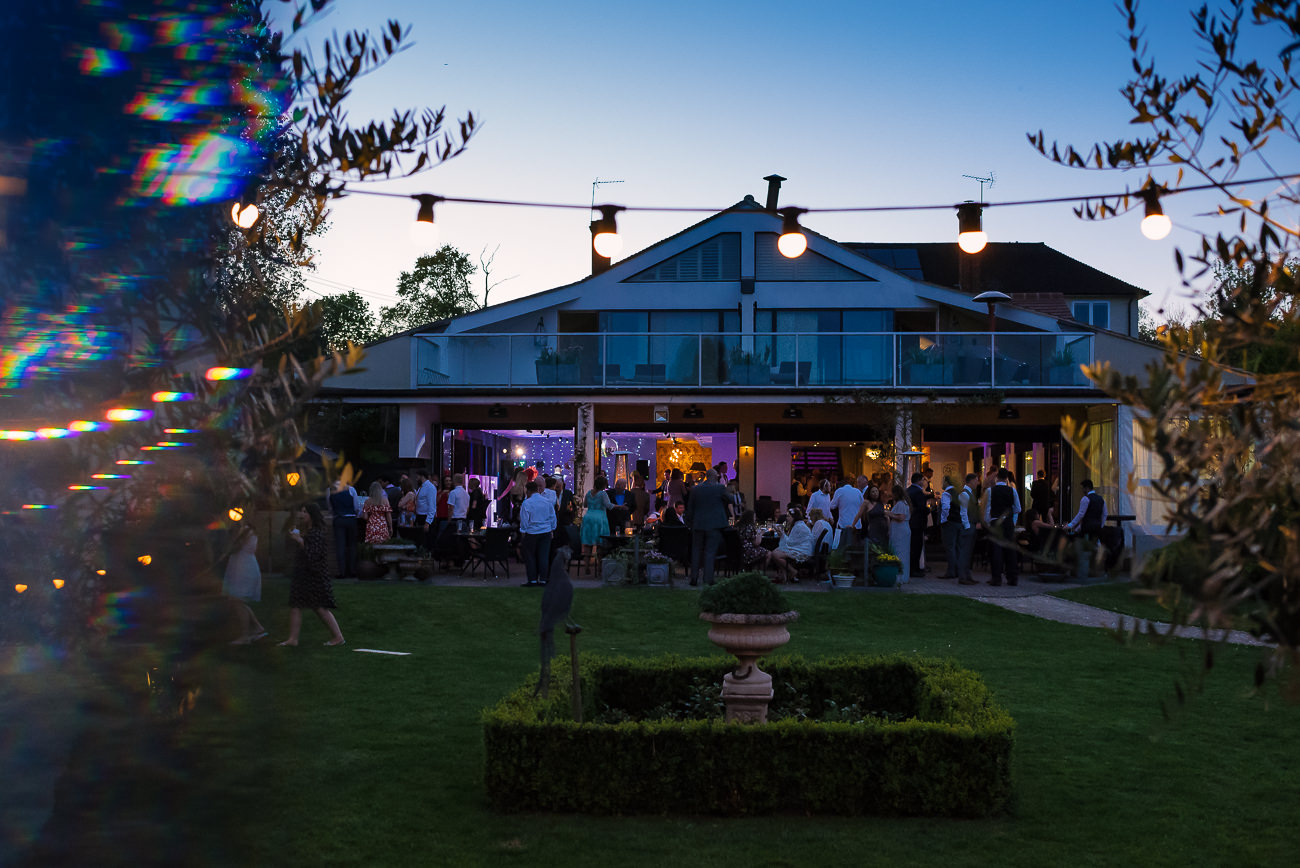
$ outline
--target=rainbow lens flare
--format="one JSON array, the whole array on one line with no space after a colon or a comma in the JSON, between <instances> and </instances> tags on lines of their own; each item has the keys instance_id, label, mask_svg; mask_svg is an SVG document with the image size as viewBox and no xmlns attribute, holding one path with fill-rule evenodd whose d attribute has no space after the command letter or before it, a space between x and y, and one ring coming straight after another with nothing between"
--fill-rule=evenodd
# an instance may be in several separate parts
<instances>
[{"instance_id":1,"label":"rainbow lens flare","mask_svg":"<svg viewBox=\"0 0 1300 868\"><path fill-rule=\"evenodd\" d=\"M146 420L152 417L152 411L148 410L131 408L114 408L106 412L105 417L111 421L135 421Z\"/></svg>"},{"instance_id":2,"label":"rainbow lens flare","mask_svg":"<svg viewBox=\"0 0 1300 868\"><path fill-rule=\"evenodd\" d=\"M223 381L246 378L252 375L252 369L244 368L222 367L215 367L208 369L205 373L205 378L211 381Z\"/></svg>"},{"instance_id":3,"label":"rainbow lens flare","mask_svg":"<svg viewBox=\"0 0 1300 868\"><path fill-rule=\"evenodd\" d=\"M195 400L195 395L192 393L168 391L157 391L151 397L152 401L156 403L163 403Z\"/></svg>"}]
</instances>

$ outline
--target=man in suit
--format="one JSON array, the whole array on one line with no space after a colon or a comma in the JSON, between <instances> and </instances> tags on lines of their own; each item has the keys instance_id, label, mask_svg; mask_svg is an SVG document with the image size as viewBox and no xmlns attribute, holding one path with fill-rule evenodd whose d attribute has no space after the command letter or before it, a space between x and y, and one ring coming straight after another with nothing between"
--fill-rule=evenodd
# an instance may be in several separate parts
<instances>
[{"instance_id":1,"label":"man in suit","mask_svg":"<svg viewBox=\"0 0 1300 868\"><path fill-rule=\"evenodd\" d=\"M925 532L929 516L928 498L924 486L925 478L923 472L914 472L911 477L911 484L906 488L910 506L910 577L917 577L926 575L920 564L921 555L923 550Z\"/></svg>"},{"instance_id":2,"label":"man in suit","mask_svg":"<svg viewBox=\"0 0 1300 868\"><path fill-rule=\"evenodd\" d=\"M685 519L687 524L692 530L692 567L690 583L693 587L698 584L702 571L705 586L714 584L714 560L722 542L722 529L728 525L730 502L725 489L718 481L717 470L709 469L705 482L695 486L687 502Z\"/></svg>"}]
</instances>

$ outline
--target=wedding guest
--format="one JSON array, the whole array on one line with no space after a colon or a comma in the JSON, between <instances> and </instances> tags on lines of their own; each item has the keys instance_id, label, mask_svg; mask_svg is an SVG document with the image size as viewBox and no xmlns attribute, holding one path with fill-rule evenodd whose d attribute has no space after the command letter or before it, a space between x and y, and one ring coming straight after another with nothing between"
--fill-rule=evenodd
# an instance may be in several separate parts
<instances>
[{"instance_id":1,"label":"wedding guest","mask_svg":"<svg viewBox=\"0 0 1300 868\"><path fill-rule=\"evenodd\" d=\"M377 481L370 486L368 499L362 509L362 515L364 522L364 542L372 544L386 542L393 537L393 525L392 512L388 497L381 483Z\"/></svg>"},{"instance_id":2,"label":"wedding guest","mask_svg":"<svg viewBox=\"0 0 1300 868\"><path fill-rule=\"evenodd\" d=\"M242 538L237 540L237 544L228 561L223 580L223 592L237 602L241 628L240 638L230 644L248 644L266 636L267 632L247 603L261 601L262 575L256 557L258 539L249 526L241 529Z\"/></svg>"},{"instance_id":3,"label":"wedding guest","mask_svg":"<svg viewBox=\"0 0 1300 868\"><path fill-rule=\"evenodd\" d=\"M303 608L314 612L331 633L331 639L324 644L331 646L343 645L345 641L332 610L336 607L328 572L328 549L324 529L324 518L317 504L310 503L298 510L297 525L292 530L289 537L297 547L289 590L290 624L289 637L278 645L295 647L299 644Z\"/></svg>"}]
</instances>

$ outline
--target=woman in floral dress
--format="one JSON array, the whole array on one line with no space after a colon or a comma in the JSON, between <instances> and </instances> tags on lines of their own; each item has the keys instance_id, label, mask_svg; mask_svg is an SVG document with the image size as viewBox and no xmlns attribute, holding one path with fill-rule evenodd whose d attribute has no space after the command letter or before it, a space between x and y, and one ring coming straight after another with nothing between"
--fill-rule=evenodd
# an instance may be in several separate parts
<instances>
[{"instance_id":1,"label":"woman in floral dress","mask_svg":"<svg viewBox=\"0 0 1300 868\"><path fill-rule=\"evenodd\" d=\"M393 523L391 506L381 483L376 481L370 486L368 499L362 509L364 524L364 542L369 544L386 542L393 537Z\"/></svg>"}]
</instances>

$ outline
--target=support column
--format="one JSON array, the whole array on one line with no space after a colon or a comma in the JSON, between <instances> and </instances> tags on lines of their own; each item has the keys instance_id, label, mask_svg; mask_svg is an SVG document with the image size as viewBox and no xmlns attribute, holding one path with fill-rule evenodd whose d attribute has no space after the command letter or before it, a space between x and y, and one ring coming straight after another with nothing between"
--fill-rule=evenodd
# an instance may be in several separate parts
<instances>
[{"instance_id":1,"label":"support column","mask_svg":"<svg viewBox=\"0 0 1300 868\"><path fill-rule=\"evenodd\" d=\"M912 414L910 405L896 405L894 440L895 452L895 476L905 488L909 481L904 476L913 470L907 458L903 454L911 449L912 443Z\"/></svg>"},{"instance_id":2,"label":"support column","mask_svg":"<svg viewBox=\"0 0 1300 868\"><path fill-rule=\"evenodd\" d=\"M1115 432L1116 440L1115 448L1117 479L1117 492L1115 514L1137 514L1130 484L1134 469L1134 435L1135 429L1133 408L1121 403L1117 408Z\"/></svg>"},{"instance_id":3,"label":"support column","mask_svg":"<svg viewBox=\"0 0 1300 868\"><path fill-rule=\"evenodd\" d=\"M577 415L575 427L574 458L574 491L580 503L594 483L598 466L598 458L594 412L594 404L587 402L577 404Z\"/></svg>"},{"instance_id":4,"label":"support column","mask_svg":"<svg viewBox=\"0 0 1300 868\"><path fill-rule=\"evenodd\" d=\"M738 453L736 470L738 481L746 503L751 509L756 502L756 425L752 422L743 422L738 426L737 437Z\"/></svg>"}]
</instances>

